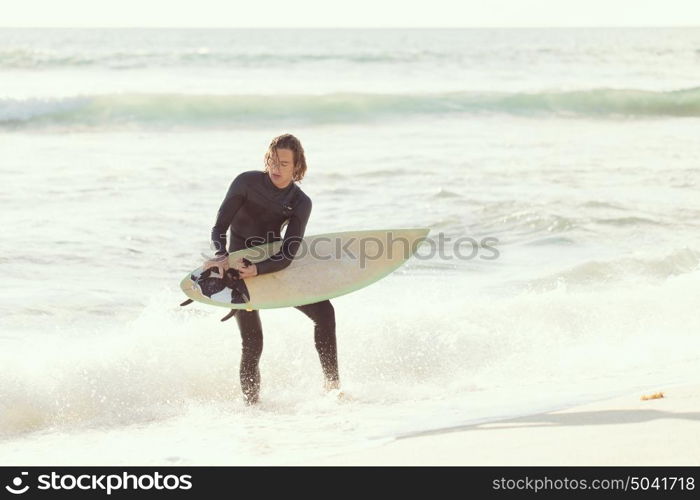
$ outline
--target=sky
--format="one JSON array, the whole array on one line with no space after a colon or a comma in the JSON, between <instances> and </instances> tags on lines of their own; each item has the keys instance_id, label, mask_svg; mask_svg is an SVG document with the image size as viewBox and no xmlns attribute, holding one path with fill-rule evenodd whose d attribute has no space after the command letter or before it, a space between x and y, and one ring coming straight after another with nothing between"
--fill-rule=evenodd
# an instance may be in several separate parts
<instances>
[{"instance_id":1,"label":"sky","mask_svg":"<svg viewBox=\"0 0 700 500\"><path fill-rule=\"evenodd\" d=\"M700 26L700 0L341 0L51 0L0 0L0 27L212 27L267 28L414 27L559 27L582 26Z\"/></svg>"}]
</instances>

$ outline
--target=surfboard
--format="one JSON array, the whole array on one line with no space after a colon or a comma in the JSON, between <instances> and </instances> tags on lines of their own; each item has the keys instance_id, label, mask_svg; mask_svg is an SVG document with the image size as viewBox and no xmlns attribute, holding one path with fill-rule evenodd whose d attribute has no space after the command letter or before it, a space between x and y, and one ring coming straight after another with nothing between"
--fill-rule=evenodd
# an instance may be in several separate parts
<instances>
[{"instance_id":1,"label":"surfboard","mask_svg":"<svg viewBox=\"0 0 700 500\"><path fill-rule=\"evenodd\" d=\"M406 228L340 232L315 235L304 237L295 258L288 267L282 270L239 280L245 301L238 303L232 302L232 288L226 288L209 296L205 295L197 282L203 272L201 266L183 278L180 284L182 291L192 300L211 305L235 309L264 309L296 306L313 303L351 293L378 281L404 264L417 250L427 237L430 228ZM233 252L228 257L230 266L236 259L245 258L254 263L262 261L279 251L282 241L277 241Z\"/></svg>"}]
</instances>

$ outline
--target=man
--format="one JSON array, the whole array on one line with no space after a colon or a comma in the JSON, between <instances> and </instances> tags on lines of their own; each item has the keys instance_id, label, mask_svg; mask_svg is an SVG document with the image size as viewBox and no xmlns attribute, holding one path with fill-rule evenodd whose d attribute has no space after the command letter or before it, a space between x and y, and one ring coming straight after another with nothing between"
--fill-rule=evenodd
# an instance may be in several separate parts
<instances>
[{"instance_id":1,"label":"man","mask_svg":"<svg viewBox=\"0 0 700 500\"><path fill-rule=\"evenodd\" d=\"M241 279L253 279L258 275L281 271L290 265L299 248L312 208L311 199L295 184L303 179L307 169L303 147L298 139L289 133L273 138L264 157L265 171L245 171L234 179L219 209L211 235L217 258L206 262L204 268L216 266L225 271L228 267L228 253L273 241L282 240L282 246L279 252L260 262L246 266L240 259L231 264L239 271ZM240 369L241 388L247 404L254 404L259 400L260 383L259 362L263 345L262 327L258 311L236 310L235 314L242 340L242 353ZM319 355L325 380L325 388L330 391L339 388L334 308L328 299L321 302L294 307L314 321L315 346ZM230 227L231 239L226 252L226 234ZM286 223L287 227L283 240L280 232Z\"/></svg>"}]
</instances>

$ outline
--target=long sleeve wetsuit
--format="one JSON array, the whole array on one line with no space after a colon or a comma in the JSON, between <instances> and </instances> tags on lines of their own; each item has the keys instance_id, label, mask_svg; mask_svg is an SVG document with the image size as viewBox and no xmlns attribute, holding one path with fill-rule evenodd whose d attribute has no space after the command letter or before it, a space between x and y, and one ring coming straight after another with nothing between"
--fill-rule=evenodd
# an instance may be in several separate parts
<instances>
[{"instance_id":1,"label":"long sleeve wetsuit","mask_svg":"<svg viewBox=\"0 0 700 500\"><path fill-rule=\"evenodd\" d=\"M289 266L297 252L304 234L312 206L311 200L293 181L285 188L276 187L266 172L248 171L240 174L233 180L219 209L214 227L211 232L211 240L218 256L269 242L283 240L279 252L256 264L258 275L279 271ZM262 327L258 311L236 310L235 314L242 339L242 353L240 369L241 386L247 403L257 402L260 385L260 376L258 366L263 344ZM337 382L338 374L334 308L328 299L320 302L296 307L314 322L315 343L326 381ZM227 253L226 246L226 234L230 228L231 238ZM286 222L287 227L282 240L281 231Z\"/></svg>"}]
</instances>

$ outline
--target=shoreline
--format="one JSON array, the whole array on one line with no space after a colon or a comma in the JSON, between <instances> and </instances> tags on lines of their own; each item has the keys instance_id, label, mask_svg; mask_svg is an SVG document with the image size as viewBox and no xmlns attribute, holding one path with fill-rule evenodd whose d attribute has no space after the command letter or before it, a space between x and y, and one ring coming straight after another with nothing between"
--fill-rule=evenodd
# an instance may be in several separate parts
<instances>
[{"instance_id":1,"label":"shoreline","mask_svg":"<svg viewBox=\"0 0 700 500\"><path fill-rule=\"evenodd\" d=\"M488 422L443 428L400 436L387 443L363 450L329 456L303 464L336 466L353 465L403 465L562 466L614 466L618 465L700 466L700 383L662 388L657 391L641 392L585 404L565 409ZM664 397L659 399L641 400L641 396L663 391Z\"/></svg>"}]
</instances>

